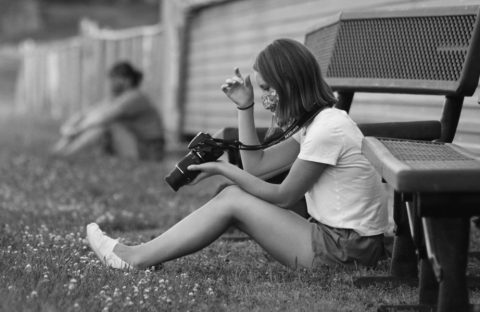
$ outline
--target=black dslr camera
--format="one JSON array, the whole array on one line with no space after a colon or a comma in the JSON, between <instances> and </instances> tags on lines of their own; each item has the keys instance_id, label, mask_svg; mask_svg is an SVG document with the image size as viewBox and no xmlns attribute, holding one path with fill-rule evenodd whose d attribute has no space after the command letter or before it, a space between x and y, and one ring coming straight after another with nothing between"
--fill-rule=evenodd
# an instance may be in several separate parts
<instances>
[{"instance_id":1,"label":"black dslr camera","mask_svg":"<svg viewBox=\"0 0 480 312\"><path fill-rule=\"evenodd\" d=\"M194 164L199 164L216 160L223 154L224 148L220 145L208 134L200 132L192 139L188 146L189 153L182 158L175 166L175 167L164 179L175 192L181 187L193 181L201 171L191 171L187 169L188 166Z\"/></svg>"},{"instance_id":2,"label":"black dslr camera","mask_svg":"<svg viewBox=\"0 0 480 312\"><path fill-rule=\"evenodd\" d=\"M186 168L192 164L199 164L207 162L215 161L222 155L225 150L260 150L274 145L290 137L300 129L305 124L315 117L322 109L317 109L316 111L310 112L304 115L289 126L285 130L280 136L258 145L247 145L237 140L226 140L214 138L208 134L200 132L192 139L188 146L190 152L186 155L177 163L175 167L164 179L174 191L194 180L200 172L198 171L190 171Z\"/></svg>"}]
</instances>

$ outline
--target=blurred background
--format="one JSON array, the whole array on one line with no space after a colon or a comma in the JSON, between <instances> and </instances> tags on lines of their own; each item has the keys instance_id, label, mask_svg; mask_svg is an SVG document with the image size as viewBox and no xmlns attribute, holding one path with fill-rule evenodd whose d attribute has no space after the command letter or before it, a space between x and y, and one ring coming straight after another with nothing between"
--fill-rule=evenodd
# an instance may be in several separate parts
<instances>
[{"instance_id":1,"label":"blurred background","mask_svg":"<svg viewBox=\"0 0 480 312\"><path fill-rule=\"evenodd\" d=\"M215 132L219 128L236 125L236 112L219 88L225 78L233 75L233 68L238 66L244 74L251 73L251 66L258 51L275 38L288 37L303 41L306 32L313 27L336 18L340 11L407 5L449 4L447 1L394 0L137 0L0 0L0 116L8 118L46 118L59 123L78 110L92 106L108 93L105 76L108 69L116 60L129 60L145 72L144 88L154 101L161 113L166 129L168 147L175 149L183 139L201 131ZM358 121L438 119L441 112L442 97L426 96L357 94L350 114ZM480 153L480 111L477 92L473 97L466 99L455 142ZM268 112L256 109L257 126L269 126L271 118ZM418 106L415 110L403 109L413 105Z\"/></svg>"}]
</instances>

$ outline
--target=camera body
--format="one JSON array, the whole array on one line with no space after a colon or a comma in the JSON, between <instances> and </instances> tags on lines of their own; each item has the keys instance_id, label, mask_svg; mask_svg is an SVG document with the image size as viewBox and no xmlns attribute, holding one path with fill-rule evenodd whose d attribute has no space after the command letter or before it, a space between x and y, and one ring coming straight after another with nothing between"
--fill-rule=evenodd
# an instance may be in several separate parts
<instances>
[{"instance_id":1,"label":"camera body","mask_svg":"<svg viewBox=\"0 0 480 312\"><path fill-rule=\"evenodd\" d=\"M165 177L165 181L175 192L181 187L193 181L201 171L187 169L188 166L194 164L199 164L207 162L215 161L224 153L224 148L217 143L209 134L200 132L191 140L188 146L189 152L176 164L174 169Z\"/></svg>"}]
</instances>

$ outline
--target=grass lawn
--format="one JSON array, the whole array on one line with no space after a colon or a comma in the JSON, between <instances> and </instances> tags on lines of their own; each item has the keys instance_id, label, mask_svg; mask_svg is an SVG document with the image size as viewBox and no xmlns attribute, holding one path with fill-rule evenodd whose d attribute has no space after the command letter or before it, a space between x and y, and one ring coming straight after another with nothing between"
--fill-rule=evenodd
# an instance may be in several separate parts
<instances>
[{"instance_id":1,"label":"grass lawn","mask_svg":"<svg viewBox=\"0 0 480 312\"><path fill-rule=\"evenodd\" d=\"M55 138L56 124L50 121L21 118L0 118L0 299L0 311L188 311L375 311L378 304L414 303L417 299L417 289L409 287L356 289L352 284L352 278L361 275L387 274L388 262L383 262L376 270L323 268L312 271L288 269L275 262L253 241L246 240L236 241L221 239L202 251L178 260L167 263L159 271L118 271L103 267L85 244L85 224L95 220L101 222L108 233L129 243L143 242L160 233L208 200L215 191L216 183L209 182L173 193L162 179L181 155L173 155L163 163L138 163L91 155L65 160L48 157L47 148ZM470 272L480 274L477 263L470 263ZM478 291L471 293L471 301L480 302L480 296ZM474 247L478 247L478 230L472 232Z\"/></svg>"}]
</instances>

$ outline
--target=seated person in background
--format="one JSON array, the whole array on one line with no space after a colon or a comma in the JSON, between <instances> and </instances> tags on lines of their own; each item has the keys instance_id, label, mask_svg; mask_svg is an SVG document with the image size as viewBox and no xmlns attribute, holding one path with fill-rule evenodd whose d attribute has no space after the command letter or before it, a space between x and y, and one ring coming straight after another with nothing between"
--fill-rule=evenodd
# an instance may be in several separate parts
<instances>
[{"instance_id":1,"label":"seated person in background","mask_svg":"<svg viewBox=\"0 0 480 312\"><path fill-rule=\"evenodd\" d=\"M105 152L127 158L147 160L158 160L162 158L164 146L163 127L158 113L150 99L139 89L142 80L143 74L127 62L118 62L110 69L109 78L111 93L111 99L93 108L87 112L81 112L71 117L61 128L61 138L54 146L52 152L57 155L64 156L74 155L90 147L97 146L102 146Z\"/></svg>"}]
</instances>

